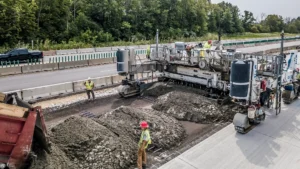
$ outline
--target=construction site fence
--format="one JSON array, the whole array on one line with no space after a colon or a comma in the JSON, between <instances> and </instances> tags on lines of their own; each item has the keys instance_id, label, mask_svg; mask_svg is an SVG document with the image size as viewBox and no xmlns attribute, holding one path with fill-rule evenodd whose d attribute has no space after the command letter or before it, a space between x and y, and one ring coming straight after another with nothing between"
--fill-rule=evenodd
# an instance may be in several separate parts
<instances>
[{"instance_id":1,"label":"construction site fence","mask_svg":"<svg viewBox=\"0 0 300 169\"><path fill-rule=\"evenodd\" d=\"M85 91L85 89L84 82L87 80L79 80L81 81L76 81L57 84L38 87L25 89L15 91L3 92L7 94L16 92L20 98L21 98L25 101L35 101L41 99L47 99L68 94L74 94ZM99 89L116 86L121 84L122 80L126 78L123 76L118 75L114 75L112 76L108 76L104 77L94 78L90 79L94 82L95 88L96 90ZM136 74L135 78L141 81L153 81L153 79L157 78L155 72L148 72L146 73L142 73Z\"/></svg>"},{"instance_id":2,"label":"construction site fence","mask_svg":"<svg viewBox=\"0 0 300 169\"><path fill-rule=\"evenodd\" d=\"M133 48L139 50L144 51L144 54L146 54L146 50L149 45L137 45L135 46L118 46L112 47L92 48L76 49L62 50L58 50L44 51L44 56L68 55L76 54L95 53L101 52L104 53L108 53L110 52L115 53L118 49ZM243 40L222 40L224 48L225 47L243 47L254 46L269 43L267 44L277 43L281 41L281 38L254 38L256 39L251 38L253 39ZM285 41L295 41L300 39L300 37L287 37L286 36ZM197 44L201 42L199 42L187 42L193 44ZM175 43L168 43L166 44L162 44L165 45L171 45ZM152 44L150 45L154 45L156 44Z\"/></svg>"}]
</instances>

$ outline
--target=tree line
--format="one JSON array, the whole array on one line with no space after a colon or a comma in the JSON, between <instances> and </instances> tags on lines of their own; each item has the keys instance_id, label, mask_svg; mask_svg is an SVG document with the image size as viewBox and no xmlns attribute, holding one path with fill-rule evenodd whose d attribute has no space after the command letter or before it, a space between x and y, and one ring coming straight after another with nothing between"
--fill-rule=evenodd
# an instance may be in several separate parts
<instances>
[{"instance_id":1,"label":"tree line","mask_svg":"<svg viewBox=\"0 0 300 169\"><path fill-rule=\"evenodd\" d=\"M19 43L29 43L33 40L40 43L44 43L49 40L52 43L58 43L81 42L95 45L100 43L116 41L136 41L153 39L157 28L160 30L160 38L170 40L179 37L198 37L203 36L208 33L229 34L233 34L247 32L259 33L278 32L284 29L288 33L300 33L300 17L296 18L284 18L278 15L268 15L263 20L257 21L251 11L240 11L238 7L230 3L211 4L209 0L0 0L0 46L12 47Z\"/></svg>"}]
</instances>

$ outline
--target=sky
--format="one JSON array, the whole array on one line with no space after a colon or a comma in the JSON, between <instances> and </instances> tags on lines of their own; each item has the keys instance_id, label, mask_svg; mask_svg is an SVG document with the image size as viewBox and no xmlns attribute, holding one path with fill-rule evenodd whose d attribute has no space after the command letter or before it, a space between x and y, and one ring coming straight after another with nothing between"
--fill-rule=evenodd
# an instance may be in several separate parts
<instances>
[{"instance_id":1,"label":"sky","mask_svg":"<svg viewBox=\"0 0 300 169\"><path fill-rule=\"evenodd\" d=\"M234 5L238 6L241 12L241 13L245 10L251 11L254 15L255 19L257 17L261 18L261 14L264 13L267 15L270 14L275 14L283 16L283 18L289 17L294 18L300 16L300 0L211 0L212 3L218 3L223 1L232 3Z\"/></svg>"}]
</instances>

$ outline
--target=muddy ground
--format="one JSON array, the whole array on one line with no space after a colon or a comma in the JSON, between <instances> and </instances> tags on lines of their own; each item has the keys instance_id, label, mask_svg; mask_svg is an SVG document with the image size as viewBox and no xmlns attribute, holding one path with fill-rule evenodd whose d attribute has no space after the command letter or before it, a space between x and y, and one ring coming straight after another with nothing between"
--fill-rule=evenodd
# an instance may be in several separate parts
<instances>
[{"instance_id":1,"label":"muddy ground","mask_svg":"<svg viewBox=\"0 0 300 169\"><path fill-rule=\"evenodd\" d=\"M101 117L115 109L117 109L121 106L126 106L133 107L137 109L141 108L151 110L153 104L158 102L157 98L163 94L166 94L175 90L184 91L184 88L171 87L167 89L159 85L149 89L143 97L120 98L118 95L113 95L98 99L94 101L85 101L60 110L50 111L52 110L47 110L44 116L48 127L51 134L57 134L56 137L65 134L66 130L60 130L58 129L63 128L61 123L66 123L65 120L74 115L78 117L85 117L89 119L101 118L102 120L98 121L101 126L109 130L115 130L109 125L104 123L105 121ZM229 123L227 121L217 120L206 124L198 123L202 121L194 121L190 119L184 118L183 119L177 118L179 120L179 124L184 130L184 137L181 136L175 141L179 143L167 146L160 144L164 146L153 146L149 148L148 163L148 168L156 168L190 148L221 129ZM74 163L78 163L78 161L83 160L84 167L93 168L93 166L89 166L87 161L78 155L74 156L75 152L71 153L67 150L75 143L69 143L65 140L66 143L58 142L54 139L51 140L55 143L55 148L62 149L55 152L63 151L68 158L63 160L67 164L69 168L78 168L78 165L74 167ZM136 141L139 134L135 135L136 131L132 132L130 139L136 144L130 144L137 149ZM168 114L166 110L171 109L174 105L168 107L168 109L159 109L164 116L177 117L171 114ZM198 92L193 89L186 92L190 94L196 93ZM113 131L118 135L125 131L119 130ZM45 159L46 162L53 160L52 158L47 156ZM165 101L160 101L160 106L164 103L170 104ZM107 120L112 120L116 117L112 116ZM126 163L126 167L131 169L136 165L128 167ZM51 166L46 166L43 168L51 169ZM158 118L157 114L152 117ZM104 138L97 138L103 141ZM92 147L98 145L99 143L91 146ZM141 120L139 117L135 121ZM131 131L129 127L126 131ZM131 160L136 158L131 156ZM124 114L119 117L122 119ZM196 102L191 104L193 105L198 103ZM129 152L133 151L131 147ZM94 164L95 167L100 164ZM34 167L31 169L35 169L39 167ZM160 91L164 91L160 95ZM132 154L136 155L136 151ZM76 137L71 140L76 140ZM70 165L69 161L73 162ZM56 129L56 132L52 132ZM79 142L78 144L84 143ZM138 112L139 114L143 112ZM126 123L130 125L127 121Z\"/></svg>"}]
</instances>

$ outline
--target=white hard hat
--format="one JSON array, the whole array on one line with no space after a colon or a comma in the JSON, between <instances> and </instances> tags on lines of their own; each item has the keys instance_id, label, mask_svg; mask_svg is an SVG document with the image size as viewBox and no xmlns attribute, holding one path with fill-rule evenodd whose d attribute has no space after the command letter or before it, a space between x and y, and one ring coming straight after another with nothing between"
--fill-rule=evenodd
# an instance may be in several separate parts
<instances>
[{"instance_id":1,"label":"white hard hat","mask_svg":"<svg viewBox=\"0 0 300 169\"><path fill-rule=\"evenodd\" d=\"M88 76L88 80L91 80L90 76L89 78Z\"/></svg>"}]
</instances>

